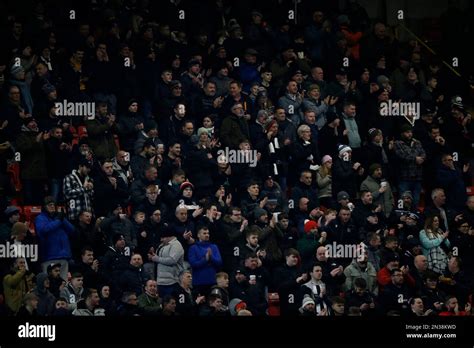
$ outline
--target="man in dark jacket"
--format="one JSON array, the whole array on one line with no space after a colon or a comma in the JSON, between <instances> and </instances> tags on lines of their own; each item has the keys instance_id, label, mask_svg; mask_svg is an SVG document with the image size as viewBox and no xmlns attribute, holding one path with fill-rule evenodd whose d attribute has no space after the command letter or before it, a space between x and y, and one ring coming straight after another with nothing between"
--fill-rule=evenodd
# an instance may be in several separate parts
<instances>
[{"instance_id":1,"label":"man in dark jacket","mask_svg":"<svg viewBox=\"0 0 474 348\"><path fill-rule=\"evenodd\" d=\"M231 108L231 114L224 119L221 126L220 133L220 139L223 146L232 149L238 149L240 144L243 140L250 139L249 127L247 121L244 116L244 109L242 103L236 103Z\"/></svg>"},{"instance_id":2,"label":"man in dark jacket","mask_svg":"<svg viewBox=\"0 0 474 348\"><path fill-rule=\"evenodd\" d=\"M285 316L288 315L298 315L298 296L300 285L308 280L307 274L303 272L300 266L298 265L300 258L299 252L294 249L289 249L285 251L285 257L286 261L284 265L279 267L275 270L273 284L274 287L278 292L280 300L280 305L281 315Z\"/></svg>"},{"instance_id":3,"label":"man in dark jacket","mask_svg":"<svg viewBox=\"0 0 474 348\"><path fill-rule=\"evenodd\" d=\"M351 159L352 151L350 147L346 145L340 145L338 149L339 156L334 161L332 169L332 185L333 183L332 191L335 198L338 192L343 191L347 192L352 200L356 197L357 189L357 176L362 176L364 172L364 169L359 162L353 163Z\"/></svg>"},{"instance_id":4,"label":"man in dark jacket","mask_svg":"<svg viewBox=\"0 0 474 348\"><path fill-rule=\"evenodd\" d=\"M122 292L131 291L135 292L138 296L142 293L144 285L149 278L148 277L142 268L143 262L141 255L137 253L138 254L133 254L130 260L130 263L126 269L122 273L119 281L119 285Z\"/></svg>"},{"instance_id":5,"label":"man in dark jacket","mask_svg":"<svg viewBox=\"0 0 474 348\"><path fill-rule=\"evenodd\" d=\"M446 199L446 207L452 209L457 212L461 212L464 207L467 197L466 192L466 188L464 184L463 175L467 173L470 167L465 164L462 173L454 166L453 156L449 154L442 155L442 163L440 167L437 171L437 180L440 188L441 186L447 194Z\"/></svg>"},{"instance_id":6,"label":"man in dark jacket","mask_svg":"<svg viewBox=\"0 0 474 348\"><path fill-rule=\"evenodd\" d=\"M115 115L108 113L107 104L104 102L100 102L97 107L95 117L86 121L85 124L87 131L89 143L93 150L96 157L99 158L112 158L116 155L117 149L115 142L114 135L117 131L117 127Z\"/></svg>"},{"instance_id":7,"label":"man in dark jacket","mask_svg":"<svg viewBox=\"0 0 474 348\"><path fill-rule=\"evenodd\" d=\"M305 170L300 174L300 178L298 183L293 189L292 194L292 198L294 202L299 202L300 198L305 197L309 199L309 209L311 210L319 206L319 201L317 195L316 189L312 185L312 174L309 170Z\"/></svg>"},{"instance_id":8,"label":"man in dark jacket","mask_svg":"<svg viewBox=\"0 0 474 348\"><path fill-rule=\"evenodd\" d=\"M47 178L46 160L44 143L49 137L48 133L39 132L36 120L30 117L24 119L20 134L16 140L16 150L21 154L20 169L20 173L23 184L24 200L24 204L41 204L44 196L43 188Z\"/></svg>"},{"instance_id":9,"label":"man in dark jacket","mask_svg":"<svg viewBox=\"0 0 474 348\"><path fill-rule=\"evenodd\" d=\"M113 169L113 162L110 160L105 160L101 165L101 171L94 179L95 201L95 209L97 216L105 216L109 214L119 205L125 205L128 201L129 196L126 183L123 180Z\"/></svg>"},{"instance_id":10,"label":"man in dark jacket","mask_svg":"<svg viewBox=\"0 0 474 348\"><path fill-rule=\"evenodd\" d=\"M134 144L137 139L138 135L144 128L144 121L142 117L138 113L138 103L136 99L131 99L128 103L128 109L126 114L121 116L119 120L119 124L117 126L120 142L120 148L128 152L133 153L134 148Z\"/></svg>"}]
</instances>

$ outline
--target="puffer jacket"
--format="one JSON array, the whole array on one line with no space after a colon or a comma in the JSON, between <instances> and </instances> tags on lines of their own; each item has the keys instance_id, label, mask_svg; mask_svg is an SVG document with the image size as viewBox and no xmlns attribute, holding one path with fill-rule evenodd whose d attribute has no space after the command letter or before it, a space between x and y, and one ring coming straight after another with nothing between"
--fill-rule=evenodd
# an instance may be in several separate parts
<instances>
[{"instance_id":1,"label":"puffer jacket","mask_svg":"<svg viewBox=\"0 0 474 348\"><path fill-rule=\"evenodd\" d=\"M157 271L157 283L164 286L171 285L178 283L179 274L184 270L184 250L180 242L175 238L168 243L160 245L158 249L157 254L151 259L158 264Z\"/></svg>"}]
</instances>

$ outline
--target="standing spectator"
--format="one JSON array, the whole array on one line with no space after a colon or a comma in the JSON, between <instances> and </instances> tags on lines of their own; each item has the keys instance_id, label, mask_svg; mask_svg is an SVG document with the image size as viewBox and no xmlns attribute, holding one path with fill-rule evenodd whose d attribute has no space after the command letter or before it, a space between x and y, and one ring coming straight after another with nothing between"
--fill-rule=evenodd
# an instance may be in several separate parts
<instances>
[{"instance_id":1,"label":"standing spectator","mask_svg":"<svg viewBox=\"0 0 474 348\"><path fill-rule=\"evenodd\" d=\"M247 121L244 116L244 111L242 103L236 103L230 108L231 114L224 119L221 126L220 133L220 137L222 145L231 149L238 149L239 145L242 141L250 139L249 127Z\"/></svg>"},{"instance_id":2,"label":"standing spectator","mask_svg":"<svg viewBox=\"0 0 474 348\"><path fill-rule=\"evenodd\" d=\"M49 291L50 285L49 279L47 274L43 272L44 273L39 273L36 277L36 286L32 293L37 296L38 302L37 311L39 316L49 316L53 313L54 309L55 298L53 294Z\"/></svg>"},{"instance_id":3,"label":"standing spectator","mask_svg":"<svg viewBox=\"0 0 474 348\"><path fill-rule=\"evenodd\" d=\"M44 197L44 187L47 178L46 161L44 142L49 138L49 133L40 132L36 120L31 117L23 118L23 124L20 135L17 137L15 145L16 149L21 155L20 170L21 178L23 183L24 203L28 205L40 204Z\"/></svg>"},{"instance_id":4,"label":"standing spectator","mask_svg":"<svg viewBox=\"0 0 474 348\"><path fill-rule=\"evenodd\" d=\"M116 155L117 149L114 137L114 134L117 130L116 116L108 112L107 102L99 102L96 109L95 117L86 121L85 124L87 131L89 143L95 155L101 159L108 158L112 158Z\"/></svg>"},{"instance_id":5,"label":"standing spectator","mask_svg":"<svg viewBox=\"0 0 474 348\"><path fill-rule=\"evenodd\" d=\"M447 252L442 248L445 247L450 248L451 244L447 237L449 236L449 232L444 232L439 228L440 220L438 216L431 216L426 219L424 229L420 233L420 240L423 250L423 254L428 258L428 268L440 274L443 274L448 264Z\"/></svg>"},{"instance_id":6,"label":"standing spectator","mask_svg":"<svg viewBox=\"0 0 474 348\"><path fill-rule=\"evenodd\" d=\"M104 216L108 215L119 205L126 205L128 202L129 194L127 189L127 185L113 168L113 163L111 159L105 160L101 164L99 173L94 179L94 184L95 198L94 205L97 216Z\"/></svg>"},{"instance_id":7,"label":"standing spectator","mask_svg":"<svg viewBox=\"0 0 474 348\"><path fill-rule=\"evenodd\" d=\"M54 263L61 263L61 278L67 279L69 267L68 262L72 257L69 237L73 237L75 230L73 225L65 218L64 213L57 211L57 207L54 198L50 197L45 197L44 204L41 214L36 217L35 222L36 230L39 240L40 253L43 259L41 266L45 273L49 264Z\"/></svg>"},{"instance_id":8,"label":"standing spectator","mask_svg":"<svg viewBox=\"0 0 474 348\"><path fill-rule=\"evenodd\" d=\"M11 269L11 272L4 277L3 282L5 301L8 308L13 314L17 313L21 306L24 296L33 289L33 280L34 274L26 268L26 260L20 257L15 260Z\"/></svg>"},{"instance_id":9,"label":"standing spectator","mask_svg":"<svg viewBox=\"0 0 474 348\"><path fill-rule=\"evenodd\" d=\"M332 185L333 183L332 191L333 195L337 195L339 192L344 191L348 193L350 198L352 199L356 198L357 186L357 176L362 176L364 172L364 169L359 162L352 162L352 149L346 145L339 145L338 150L339 156L334 161L332 169Z\"/></svg>"},{"instance_id":10,"label":"standing spectator","mask_svg":"<svg viewBox=\"0 0 474 348\"><path fill-rule=\"evenodd\" d=\"M67 283L66 287L63 288L60 293L60 297L65 298L68 304L68 309L73 312L77 307L78 302L84 298L83 276L79 273L72 273L71 280Z\"/></svg>"},{"instance_id":11,"label":"standing spectator","mask_svg":"<svg viewBox=\"0 0 474 348\"><path fill-rule=\"evenodd\" d=\"M189 248L188 257L194 274L193 279L193 287L202 294L208 294L211 286L215 284L215 280L216 274L222 265L222 259L217 245L213 244L209 242L209 229L205 226L201 226L197 232L198 241Z\"/></svg>"},{"instance_id":12,"label":"standing spectator","mask_svg":"<svg viewBox=\"0 0 474 348\"><path fill-rule=\"evenodd\" d=\"M159 292L162 297L172 294L176 287L179 279L178 278L179 274L184 270L184 249L171 228L167 227L161 232L161 243L158 247L156 253L150 253L149 257L153 262L157 263L157 281L159 288Z\"/></svg>"},{"instance_id":13,"label":"standing spectator","mask_svg":"<svg viewBox=\"0 0 474 348\"><path fill-rule=\"evenodd\" d=\"M383 179L382 167L379 163L374 163L369 167L368 174L367 178L363 181L360 187L360 191L367 191L371 192L375 204L381 206L383 213L387 219L391 212L394 207L394 200L389 182Z\"/></svg>"},{"instance_id":14,"label":"standing spectator","mask_svg":"<svg viewBox=\"0 0 474 348\"><path fill-rule=\"evenodd\" d=\"M64 179L63 184L63 192L68 214L68 218L72 221L76 221L79 217L81 213L85 211L93 213L93 208L92 204L94 195L94 181L88 176L91 170L91 165L89 161L84 158L80 162L78 168L73 170L71 174L67 175Z\"/></svg>"},{"instance_id":15,"label":"standing spectator","mask_svg":"<svg viewBox=\"0 0 474 348\"><path fill-rule=\"evenodd\" d=\"M465 164L461 173L454 165L453 156L446 154L443 155L441 160L442 164L438 170L437 175L439 187L444 189L444 191L448 193L446 202L446 206L457 212L461 211L467 198L465 185L464 184L463 174L465 175L469 169L469 165Z\"/></svg>"},{"instance_id":16,"label":"standing spectator","mask_svg":"<svg viewBox=\"0 0 474 348\"><path fill-rule=\"evenodd\" d=\"M347 291L355 289L356 285L356 280L361 278L365 280L366 284L366 288L369 292L377 294L377 274L375 269L373 265L368 260L368 254L363 255L354 259L350 265L344 269L344 273L346 277L345 286L345 290Z\"/></svg>"},{"instance_id":17,"label":"standing spectator","mask_svg":"<svg viewBox=\"0 0 474 348\"><path fill-rule=\"evenodd\" d=\"M119 284L121 292L133 291L139 296L142 292L145 285L148 279L148 277L143 268L143 260L140 254L136 253L131 256L129 265L122 273L120 279Z\"/></svg>"},{"instance_id":18,"label":"standing spectator","mask_svg":"<svg viewBox=\"0 0 474 348\"><path fill-rule=\"evenodd\" d=\"M318 194L317 196L321 205L327 208L334 208L335 204L332 193L332 157L326 154L322 159L322 165L318 170L316 174L316 179L318 187Z\"/></svg>"},{"instance_id":19,"label":"standing spectator","mask_svg":"<svg viewBox=\"0 0 474 348\"><path fill-rule=\"evenodd\" d=\"M408 125L404 125L401 129L401 139L395 142L395 154L399 161L400 178L399 185L399 192L411 191L413 198L413 202L416 208L419 202L421 189L422 171L422 165L426 158L424 149L419 141L413 138L413 134L412 127Z\"/></svg>"}]
</instances>

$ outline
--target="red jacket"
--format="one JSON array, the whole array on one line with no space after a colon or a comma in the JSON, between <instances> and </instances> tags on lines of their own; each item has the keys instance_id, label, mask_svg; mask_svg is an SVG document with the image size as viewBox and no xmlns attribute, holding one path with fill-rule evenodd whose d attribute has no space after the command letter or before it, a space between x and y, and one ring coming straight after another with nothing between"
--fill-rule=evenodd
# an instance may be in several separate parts
<instances>
[{"instance_id":1,"label":"red jacket","mask_svg":"<svg viewBox=\"0 0 474 348\"><path fill-rule=\"evenodd\" d=\"M381 293L383 289L384 286L388 285L391 281L391 277L390 272L387 267L382 267L384 268L380 269L377 275L377 279L379 286L379 293ZM415 286L415 281L413 277L408 273L404 275L404 281L409 287L414 288Z\"/></svg>"}]
</instances>

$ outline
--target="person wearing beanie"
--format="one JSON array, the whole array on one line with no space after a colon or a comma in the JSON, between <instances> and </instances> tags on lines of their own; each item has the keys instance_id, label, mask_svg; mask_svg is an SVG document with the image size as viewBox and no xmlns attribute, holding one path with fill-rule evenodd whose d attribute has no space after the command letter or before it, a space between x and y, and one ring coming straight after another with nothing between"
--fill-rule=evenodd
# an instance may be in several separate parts
<instances>
[{"instance_id":1,"label":"person wearing beanie","mask_svg":"<svg viewBox=\"0 0 474 348\"><path fill-rule=\"evenodd\" d=\"M364 169L360 163L352 161L352 147L342 144L338 148L338 156L334 160L332 168L332 192L334 196L341 191L346 191L353 200L356 197L357 189L357 177L364 175Z\"/></svg>"},{"instance_id":2,"label":"person wearing beanie","mask_svg":"<svg viewBox=\"0 0 474 348\"><path fill-rule=\"evenodd\" d=\"M383 178L384 174L382 170L382 166L378 163L374 163L369 167L368 174L367 178L361 183L360 190L363 191L368 191L372 193L373 201L375 205L381 205L382 211L387 219L394 208L394 198L392 192L390 183Z\"/></svg>"},{"instance_id":3,"label":"person wearing beanie","mask_svg":"<svg viewBox=\"0 0 474 348\"><path fill-rule=\"evenodd\" d=\"M304 299L303 299L301 307L299 309L300 315L303 316L316 316L315 306L315 302L314 301L309 295L305 295Z\"/></svg>"},{"instance_id":4,"label":"person wearing beanie","mask_svg":"<svg viewBox=\"0 0 474 348\"><path fill-rule=\"evenodd\" d=\"M412 126L406 124L401 127L401 135L400 140L395 141L394 148L395 155L399 162L399 177L398 192L411 191L413 196L413 204L417 208L420 196L423 173L423 164L426 158L426 154L421 143L417 140L413 138Z\"/></svg>"},{"instance_id":5,"label":"person wearing beanie","mask_svg":"<svg viewBox=\"0 0 474 348\"><path fill-rule=\"evenodd\" d=\"M30 88L29 84L26 79L25 69L20 65L13 64L10 70L10 85L16 87L20 90L21 98L21 103L24 108L25 114L33 114L34 102L32 96L30 92Z\"/></svg>"},{"instance_id":6,"label":"person wearing beanie","mask_svg":"<svg viewBox=\"0 0 474 348\"><path fill-rule=\"evenodd\" d=\"M41 214L36 217L34 222L36 231L39 241L39 250L41 257L41 267L43 272L47 272L47 267L52 263L61 263L61 277L66 280L69 269L69 261L72 257L70 239L74 240L76 234L74 226L66 219L64 211L58 211L54 197L49 196L44 199L43 208Z\"/></svg>"},{"instance_id":7,"label":"person wearing beanie","mask_svg":"<svg viewBox=\"0 0 474 348\"><path fill-rule=\"evenodd\" d=\"M124 115L120 115L118 124L117 125L117 132L119 137L120 145L121 149L128 152L133 153L134 149L134 143L139 135L144 129L144 121L143 117L139 113L139 105L138 100L132 99L128 101L128 105L127 111Z\"/></svg>"},{"instance_id":8,"label":"person wearing beanie","mask_svg":"<svg viewBox=\"0 0 474 348\"><path fill-rule=\"evenodd\" d=\"M297 244L297 249L300 255L302 264L308 264L311 260L315 253L318 247L326 243L327 233L318 231L319 226L317 222L313 220L308 220L304 222L304 234L298 239Z\"/></svg>"},{"instance_id":9,"label":"person wearing beanie","mask_svg":"<svg viewBox=\"0 0 474 348\"><path fill-rule=\"evenodd\" d=\"M319 130L318 137L318 145L321 153L330 155L334 158L338 156L338 144L348 144L347 132L344 122L341 122L341 118L336 113L331 111L326 114L326 124Z\"/></svg>"}]
</instances>

